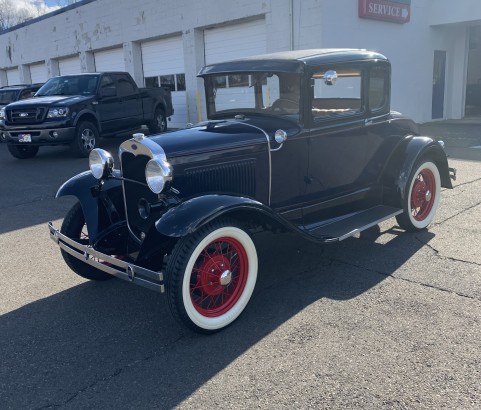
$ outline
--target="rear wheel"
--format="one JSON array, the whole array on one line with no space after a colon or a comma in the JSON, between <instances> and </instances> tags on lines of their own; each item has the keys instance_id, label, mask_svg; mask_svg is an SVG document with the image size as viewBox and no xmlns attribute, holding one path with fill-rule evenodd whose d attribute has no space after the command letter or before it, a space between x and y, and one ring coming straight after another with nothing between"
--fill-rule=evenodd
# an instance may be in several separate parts
<instances>
[{"instance_id":1,"label":"rear wheel","mask_svg":"<svg viewBox=\"0 0 481 410\"><path fill-rule=\"evenodd\" d=\"M220 220L211 223L178 241L168 261L166 270L168 299L171 310L175 318L194 331L202 333L212 333L218 331L234 322L244 310L252 295L257 279L258 260L255 245L246 230L235 222L228 220Z\"/></svg>"},{"instance_id":2,"label":"rear wheel","mask_svg":"<svg viewBox=\"0 0 481 410\"><path fill-rule=\"evenodd\" d=\"M433 163L429 161L423 161L411 174L407 191L405 195L403 207L404 212L396 217L398 223L401 228L410 231L417 231L425 228L432 222L439 204L440 194L441 189L440 176L437 166Z\"/></svg>"},{"instance_id":3,"label":"rear wheel","mask_svg":"<svg viewBox=\"0 0 481 410\"><path fill-rule=\"evenodd\" d=\"M77 202L67 214L64 219L61 229L61 233L74 240L82 244L87 245L89 244L89 237L81 204ZM102 281L112 278L112 276L81 261L63 250L60 251L67 265L77 274L87 279Z\"/></svg>"},{"instance_id":4,"label":"rear wheel","mask_svg":"<svg viewBox=\"0 0 481 410\"><path fill-rule=\"evenodd\" d=\"M167 129L167 120L163 111L159 108L157 108L154 115L153 119L149 124L148 126L150 134L161 133L166 131Z\"/></svg>"},{"instance_id":5,"label":"rear wheel","mask_svg":"<svg viewBox=\"0 0 481 410\"><path fill-rule=\"evenodd\" d=\"M74 139L70 145L73 152L75 156L82 157L88 157L90 153L93 149L97 147L99 138L99 133L96 126L89 121L81 121L77 126Z\"/></svg>"},{"instance_id":6,"label":"rear wheel","mask_svg":"<svg viewBox=\"0 0 481 410\"><path fill-rule=\"evenodd\" d=\"M26 159L34 157L38 152L40 147L36 146L28 146L7 144L8 149L11 155L16 158L21 159Z\"/></svg>"}]
</instances>

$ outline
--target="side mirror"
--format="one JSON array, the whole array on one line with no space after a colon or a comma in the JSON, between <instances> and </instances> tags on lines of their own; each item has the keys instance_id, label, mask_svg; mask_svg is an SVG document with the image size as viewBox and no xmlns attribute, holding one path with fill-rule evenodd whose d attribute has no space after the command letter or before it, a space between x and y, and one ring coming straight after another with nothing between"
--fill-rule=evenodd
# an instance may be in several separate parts
<instances>
[{"instance_id":1,"label":"side mirror","mask_svg":"<svg viewBox=\"0 0 481 410\"><path fill-rule=\"evenodd\" d=\"M323 76L323 77L325 84L330 86L335 84L337 80L338 76L337 77L337 72L333 70L327 70Z\"/></svg>"}]
</instances>

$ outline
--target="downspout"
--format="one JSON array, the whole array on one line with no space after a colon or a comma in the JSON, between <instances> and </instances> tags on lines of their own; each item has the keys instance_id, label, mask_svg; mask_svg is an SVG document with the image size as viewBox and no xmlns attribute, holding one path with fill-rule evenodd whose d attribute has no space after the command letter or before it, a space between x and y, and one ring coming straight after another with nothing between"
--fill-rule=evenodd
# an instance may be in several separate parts
<instances>
[{"instance_id":1,"label":"downspout","mask_svg":"<svg viewBox=\"0 0 481 410\"><path fill-rule=\"evenodd\" d=\"M290 50L294 50L294 0L290 0L289 6L290 22Z\"/></svg>"}]
</instances>

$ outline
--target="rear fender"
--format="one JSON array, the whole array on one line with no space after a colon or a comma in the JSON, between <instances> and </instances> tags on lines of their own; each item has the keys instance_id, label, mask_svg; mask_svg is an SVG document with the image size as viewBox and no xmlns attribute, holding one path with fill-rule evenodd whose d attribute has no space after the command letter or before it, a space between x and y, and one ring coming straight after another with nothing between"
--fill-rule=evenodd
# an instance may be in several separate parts
<instances>
[{"instance_id":1,"label":"rear fender","mask_svg":"<svg viewBox=\"0 0 481 410\"><path fill-rule=\"evenodd\" d=\"M181 203L165 212L156 223L155 226L158 232L167 237L182 237L195 231L204 225L222 215L238 216L246 217L250 215L255 218L262 215L264 219L271 219L284 224L273 212L270 208L257 201L249 198L226 195L207 195L193 198Z\"/></svg>"},{"instance_id":2,"label":"rear fender","mask_svg":"<svg viewBox=\"0 0 481 410\"><path fill-rule=\"evenodd\" d=\"M67 196L75 196L79 201L83 211L89 234L90 244L94 243L99 232L101 223L100 219L100 215L105 213L109 214L110 211L106 209L101 200L101 196L107 196L114 191L123 188L120 180L110 178L103 181L101 189L99 191L99 181L94 177L90 171L86 171L67 180L57 191L56 198ZM113 176L120 177L120 170L113 170Z\"/></svg>"},{"instance_id":3,"label":"rear fender","mask_svg":"<svg viewBox=\"0 0 481 410\"><path fill-rule=\"evenodd\" d=\"M388 162L388 165L383 174L383 184L386 189L384 195L384 200L386 204L398 206L404 202L404 198L407 193L407 187L411 173L418 164L421 159L429 160L435 163L439 171L441 179L441 186L447 188L452 188L452 186L446 153L440 143L429 137L421 136L408 136L400 143ZM389 189L392 185L395 189Z\"/></svg>"}]
</instances>

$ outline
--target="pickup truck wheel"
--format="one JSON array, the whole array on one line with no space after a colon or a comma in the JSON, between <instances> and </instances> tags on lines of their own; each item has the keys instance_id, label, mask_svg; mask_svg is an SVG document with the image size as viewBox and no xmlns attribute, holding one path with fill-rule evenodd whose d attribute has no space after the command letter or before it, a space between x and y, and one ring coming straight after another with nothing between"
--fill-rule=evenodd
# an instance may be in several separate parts
<instances>
[{"instance_id":1,"label":"pickup truck wheel","mask_svg":"<svg viewBox=\"0 0 481 410\"><path fill-rule=\"evenodd\" d=\"M405 195L403 207L404 212L396 217L398 223L400 227L408 231L418 231L424 229L430 224L434 217L439 204L441 188L439 171L436 165L429 161L423 161L413 171L410 177L407 191Z\"/></svg>"},{"instance_id":2,"label":"pickup truck wheel","mask_svg":"<svg viewBox=\"0 0 481 410\"><path fill-rule=\"evenodd\" d=\"M38 152L40 147L36 146L27 146L17 145L7 144L8 149L11 155L16 158L21 159L26 159L34 157Z\"/></svg>"},{"instance_id":3,"label":"pickup truck wheel","mask_svg":"<svg viewBox=\"0 0 481 410\"><path fill-rule=\"evenodd\" d=\"M97 146L99 137L99 133L96 126L92 123L88 121L81 121L77 126L74 140L72 141L71 146L72 150L76 156L81 157L88 157L91 151Z\"/></svg>"},{"instance_id":4,"label":"pickup truck wheel","mask_svg":"<svg viewBox=\"0 0 481 410\"><path fill-rule=\"evenodd\" d=\"M167 129L167 120L164 113L161 109L157 108L155 112L153 119L149 124L148 126L150 134L153 134L165 132Z\"/></svg>"},{"instance_id":5,"label":"pickup truck wheel","mask_svg":"<svg viewBox=\"0 0 481 410\"><path fill-rule=\"evenodd\" d=\"M175 246L167 263L166 274L166 285L169 303L173 316L180 322L192 330L201 333L213 333L222 329L234 322L244 310L252 295L257 279L258 261L256 248L250 236L243 227L230 220L218 220L179 240Z\"/></svg>"},{"instance_id":6,"label":"pickup truck wheel","mask_svg":"<svg viewBox=\"0 0 481 410\"><path fill-rule=\"evenodd\" d=\"M85 245L89 244L89 239L88 232L82 208L79 202L77 202L66 215L61 227L61 233L78 242ZM66 264L77 274L87 279L101 281L112 278L112 276L79 260L63 250L60 251Z\"/></svg>"}]
</instances>

